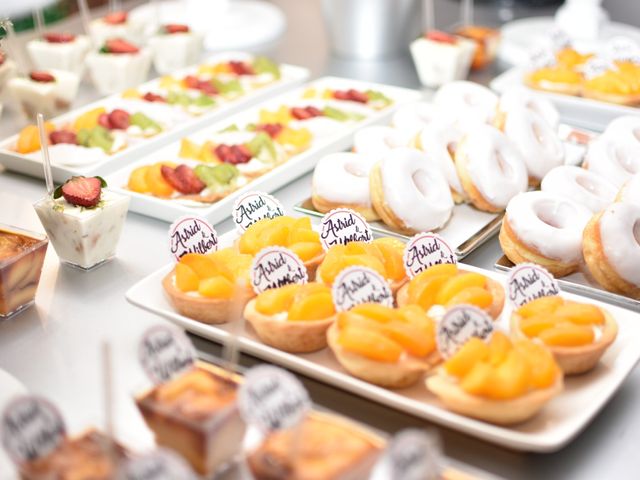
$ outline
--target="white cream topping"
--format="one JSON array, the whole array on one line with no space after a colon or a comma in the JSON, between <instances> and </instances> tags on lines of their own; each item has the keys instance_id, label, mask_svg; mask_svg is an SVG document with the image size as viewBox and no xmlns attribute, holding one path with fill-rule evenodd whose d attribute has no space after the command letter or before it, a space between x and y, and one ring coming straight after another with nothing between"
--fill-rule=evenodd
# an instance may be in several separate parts
<instances>
[{"instance_id":1,"label":"white cream topping","mask_svg":"<svg viewBox=\"0 0 640 480\"><path fill-rule=\"evenodd\" d=\"M353 147L355 152L365 155L371 158L378 160L393 148L404 147L408 146L411 141L411 137L404 132L394 128L386 126L372 126L359 129L354 135L353 140Z\"/></svg>"},{"instance_id":2,"label":"white cream topping","mask_svg":"<svg viewBox=\"0 0 640 480\"><path fill-rule=\"evenodd\" d=\"M463 137L463 132L449 121L443 120L436 120L426 127L419 133L417 142L420 148L440 169L449 184L451 190L463 195L463 189L460 183L452 154L456 147Z\"/></svg>"},{"instance_id":3,"label":"white cream topping","mask_svg":"<svg viewBox=\"0 0 640 480\"><path fill-rule=\"evenodd\" d=\"M509 203L506 210L507 218L509 225L521 242L537 250L545 257L571 263L580 261L582 257L582 233L592 214L587 208L572 200L553 193L541 191L532 191L517 195Z\"/></svg>"},{"instance_id":4,"label":"white cream topping","mask_svg":"<svg viewBox=\"0 0 640 480\"><path fill-rule=\"evenodd\" d=\"M515 86L510 88L500 96L498 109L508 116L513 109L522 108L535 112L551 127L556 130L560 121L560 114L551 101L523 86Z\"/></svg>"},{"instance_id":5,"label":"white cream topping","mask_svg":"<svg viewBox=\"0 0 640 480\"><path fill-rule=\"evenodd\" d=\"M610 135L602 135L589 144L585 158L586 168L608 180L619 188L634 175L640 172L640 146L630 141L621 140L617 135L612 134Z\"/></svg>"},{"instance_id":6,"label":"white cream topping","mask_svg":"<svg viewBox=\"0 0 640 480\"><path fill-rule=\"evenodd\" d=\"M605 136L614 138L621 142L630 142L640 148L640 117L629 115L624 115L616 118L609 123L602 136Z\"/></svg>"},{"instance_id":7,"label":"white cream topping","mask_svg":"<svg viewBox=\"0 0 640 480\"><path fill-rule=\"evenodd\" d=\"M640 173L638 173L625 183L621 189L618 195L618 199L624 202L633 203L640 206Z\"/></svg>"},{"instance_id":8,"label":"white cream topping","mask_svg":"<svg viewBox=\"0 0 640 480\"><path fill-rule=\"evenodd\" d=\"M465 81L457 81L443 85L435 94L433 100L435 105L444 111L451 112L461 124L466 124L473 122L491 123L494 119L498 103L498 97L488 88L473 82Z\"/></svg>"},{"instance_id":9,"label":"white cream topping","mask_svg":"<svg viewBox=\"0 0 640 480\"><path fill-rule=\"evenodd\" d=\"M107 154L100 148L95 147L91 148L87 148L82 146L71 144L56 144L49 146L49 154L52 165L73 166L81 166L94 164L102 161L107 158ZM24 155L42 162L42 156L40 151Z\"/></svg>"},{"instance_id":10,"label":"white cream topping","mask_svg":"<svg viewBox=\"0 0 640 480\"><path fill-rule=\"evenodd\" d=\"M118 93L129 88L136 87L145 81L151 64L151 52L146 48L142 48L139 52L131 54L114 54L94 52L90 52L86 58L86 63L91 77L96 88L100 93L105 94Z\"/></svg>"},{"instance_id":11,"label":"white cream topping","mask_svg":"<svg viewBox=\"0 0 640 480\"><path fill-rule=\"evenodd\" d=\"M375 161L361 154L348 152L332 153L321 158L314 171L312 185L314 195L326 200L347 205L363 205L369 207L371 203L369 181L369 174Z\"/></svg>"},{"instance_id":12,"label":"white cream topping","mask_svg":"<svg viewBox=\"0 0 640 480\"><path fill-rule=\"evenodd\" d=\"M553 193L569 198L586 207L595 213L599 212L615 200L617 191L616 187L608 181L597 174L576 166L560 166L551 170L543 179L541 185L541 190L548 192Z\"/></svg>"},{"instance_id":13,"label":"white cream topping","mask_svg":"<svg viewBox=\"0 0 640 480\"><path fill-rule=\"evenodd\" d=\"M636 286L640 286L640 205L623 202L616 202L605 209L599 221L600 235L605 255L611 266L624 280Z\"/></svg>"},{"instance_id":14,"label":"white cream topping","mask_svg":"<svg viewBox=\"0 0 640 480\"><path fill-rule=\"evenodd\" d=\"M39 70L59 69L72 72L76 74L81 74L84 68L84 58L92 46L89 38L83 35L75 36L74 41L62 43L54 43L39 39L35 39L27 42L27 50L35 68Z\"/></svg>"},{"instance_id":15,"label":"white cream topping","mask_svg":"<svg viewBox=\"0 0 640 480\"><path fill-rule=\"evenodd\" d=\"M442 118L444 114L441 110L432 103L426 102L417 102L415 103L399 107L392 117L391 124L393 127L403 132L410 137L414 137L423 129L435 121Z\"/></svg>"}]
</instances>

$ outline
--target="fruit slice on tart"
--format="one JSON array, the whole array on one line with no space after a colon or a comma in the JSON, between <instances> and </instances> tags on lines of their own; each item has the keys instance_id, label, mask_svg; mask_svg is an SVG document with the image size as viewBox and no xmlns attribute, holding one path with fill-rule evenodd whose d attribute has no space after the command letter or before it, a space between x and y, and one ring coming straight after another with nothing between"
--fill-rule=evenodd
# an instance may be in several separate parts
<instances>
[{"instance_id":1,"label":"fruit slice on tart","mask_svg":"<svg viewBox=\"0 0 640 480\"><path fill-rule=\"evenodd\" d=\"M321 98L327 100L333 100L353 102L365 105L377 110L383 109L394 103L392 99L388 97L382 92L370 89L364 90L360 90L352 88L342 89L332 89L328 88L322 89L311 87L304 91L302 97L306 99L317 98Z\"/></svg>"}]
</instances>

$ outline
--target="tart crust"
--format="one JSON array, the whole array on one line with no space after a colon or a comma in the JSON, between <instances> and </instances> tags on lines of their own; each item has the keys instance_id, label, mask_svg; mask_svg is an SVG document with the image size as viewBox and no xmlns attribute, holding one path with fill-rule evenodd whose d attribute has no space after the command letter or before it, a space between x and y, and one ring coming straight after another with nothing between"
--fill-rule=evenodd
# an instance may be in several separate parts
<instances>
[{"instance_id":1,"label":"tart crust","mask_svg":"<svg viewBox=\"0 0 640 480\"><path fill-rule=\"evenodd\" d=\"M369 222L381 219L372 206L361 204L350 204L339 202L332 202L316 194L312 194L311 201L316 210L321 213L327 213L337 208L348 208L355 211L364 217L364 219Z\"/></svg>"}]
</instances>

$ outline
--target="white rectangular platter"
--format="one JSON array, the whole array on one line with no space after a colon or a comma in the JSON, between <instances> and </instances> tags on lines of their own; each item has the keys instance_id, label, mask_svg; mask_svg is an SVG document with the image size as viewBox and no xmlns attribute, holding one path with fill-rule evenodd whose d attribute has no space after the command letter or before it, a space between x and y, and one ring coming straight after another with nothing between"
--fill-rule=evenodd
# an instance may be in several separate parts
<instances>
[{"instance_id":1,"label":"white rectangular platter","mask_svg":"<svg viewBox=\"0 0 640 480\"><path fill-rule=\"evenodd\" d=\"M132 143L125 149L108 157L104 160L85 166L71 166L53 163L52 168L54 182L61 183L73 175L101 175L109 173L189 132L227 116L271 96L285 91L305 81L309 76L309 71L302 67L280 64L281 78L267 85L251 90L235 99L225 100L216 96L217 105L198 116L183 114L166 130L152 137ZM41 178L44 177L40 154L26 155L18 153L11 148L16 144L18 133L0 142L0 162L9 170ZM131 106L131 101L127 102L119 93L96 101L64 114L51 120L55 125L63 125L84 112L103 106L109 109ZM200 64L212 64L232 59L250 59L251 55L239 52L226 52L209 57ZM197 71L197 65L172 73L176 77L182 77ZM136 88L152 90L161 81L157 78L143 84Z\"/></svg>"},{"instance_id":2,"label":"white rectangular platter","mask_svg":"<svg viewBox=\"0 0 640 480\"><path fill-rule=\"evenodd\" d=\"M372 89L381 91L393 100L393 104L381 110L365 109L360 107L359 113L366 112L366 116L363 120L351 122L326 132L315 135L310 148L290 159L269 172L254 179L241 188L213 204L204 204L200 206L185 205L175 200L168 200L134 192L125 188L131 171L137 167L163 161L172 161L178 163L197 164L197 162L183 159L178 156L182 142L178 140L122 168L106 178L109 185L114 189L131 197L129 210L172 223L178 217L189 214L202 216L215 224L229 216L236 199L247 191L256 190L271 192L313 169L319 158L331 152L343 150L351 146L353 133L360 127L386 122L398 105L418 100L422 95L417 91L403 88L332 77L324 77L300 88L263 102L215 124L199 130L187 137L197 143L206 141L211 135L233 124L240 125L256 123L260 109L273 110L296 101L303 104L310 100L300 100L304 91L310 88L321 90L326 88L341 89L354 88L360 90Z\"/></svg>"},{"instance_id":3,"label":"white rectangular platter","mask_svg":"<svg viewBox=\"0 0 640 480\"><path fill-rule=\"evenodd\" d=\"M449 411L428 391L422 381L410 388L398 390L388 390L354 378L341 367L329 349L309 354L294 355L262 344L248 325L239 334L239 349L248 354L366 398L441 425L508 448L522 451L553 452L565 446L583 430L619 388L640 359L640 315L624 309L594 301L593 303L609 310L619 324L618 337L592 372L575 377L565 378L565 390L550 402L535 418L514 427L502 427L465 417ZM163 277L171 271L174 265L167 265L143 279L128 290L126 297L132 304L161 316L195 334L218 343L224 343L235 325L213 326L194 321L177 313L166 298L161 285ZM503 274L465 265L466 270L479 272L500 282L506 280ZM231 245L236 236L234 232L221 236L220 247ZM507 306L500 321L501 326L506 329L510 312ZM582 296L563 294L567 298L584 302Z\"/></svg>"}]
</instances>

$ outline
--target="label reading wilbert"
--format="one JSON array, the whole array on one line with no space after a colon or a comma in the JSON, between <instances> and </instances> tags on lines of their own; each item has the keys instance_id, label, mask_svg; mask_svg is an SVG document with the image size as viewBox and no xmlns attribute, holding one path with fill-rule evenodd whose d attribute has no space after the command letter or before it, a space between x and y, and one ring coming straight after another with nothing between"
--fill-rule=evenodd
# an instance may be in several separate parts
<instances>
[{"instance_id":1,"label":"label reading wilbert","mask_svg":"<svg viewBox=\"0 0 640 480\"><path fill-rule=\"evenodd\" d=\"M327 250L334 245L345 245L350 242L356 241L371 242L373 237L371 228L364 218L358 213L352 210L345 208L338 208L327 213L322 219L321 224L320 238L325 250Z\"/></svg>"},{"instance_id":2,"label":"label reading wilbert","mask_svg":"<svg viewBox=\"0 0 640 480\"><path fill-rule=\"evenodd\" d=\"M332 297L337 311L345 311L349 310L355 306L364 303L377 303L391 307L393 304L393 296L388 283L379 273L367 267L357 266L351 266L341 271L336 277L332 286Z\"/></svg>"},{"instance_id":3,"label":"label reading wilbert","mask_svg":"<svg viewBox=\"0 0 640 480\"><path fill-rule=\"evenodd\" d=\"M474 306L466 305L459 305L448 310L446 314L438 321L436 331L436 340L438 349L441 355L445 358L449 358L472 337L477 337L484 340L489 339L494 329L492 320L487 313Z\"/></svg>"},{"instance_id":4,"label":"label reading wilbert","mask_svg":"<svg viewBox=\"0 0 640 480\"><path fill-rule=\"evenodd\" d=\"M298 379L285 370L269 365L261 365L252 368L246 373L244 381L238 392L238 404L240 412L246 422L257 427L264 432L292 428L301 422L311 407L311 403L307 391Z\"/></svg>"},{"instance_id":5,"label":"label reading wilbert","mask_svg":"<svg viewBox=\"0 0 640 480\"><path fill-rule=\"evenodd\" d=\"M412 278L424 270L438 264L457 264L457 258L454 251L444 239L439 235L431 233L419 233L410 239L405 248L403 257L406 273Z\"/></svg>"},{"instance_id":6,"label":"label reading wilbert","mask_svg":"<svg viewBox=\"0 0 640 480\"><path fill-rule=\"evenodd\" d=\"M236 229L239 233L243 233L249 226L264 218L273 218L284 215L284 209L281 203L271 195L263 192L252 191L243 195L237 199L234 205L232 216Z\"/></svg>"},{"instance_id":7,"label":"label reading wilbert","mask_svg":"<svg viewBox=\"0 0 640 480\"><path fill-rule=\"evenodd\" d=\"M217 233L213 226L207 221L199 217L189 216L183 216L174 222L171 226L169 231L170 249L171 253L177 262L184 255L188 253L196 253L205 254L218 250L218 238Z\"/></svg>"},{"instance_id":8,"label":"label reading wilbert","mask_svg":"<svg viewBox=\"0 0 640 480\"><path fill-rule=\"evenodd\" d=\"M383 458L384 478L391 478L395 480L427 480L439 478L439 460L441 452L437 438L424 431L416 429L407 429L397 433L391 441Z\"/></svg>"},{"instance_id":9,"label":"label reading wilbert","mask_svg":"<svg viewBox=\"0 0 640 480\"><path fill-rule=\"evenodd\" d=\"M283 247L274 246L265 248L258 253L254 259L251 268L251 280L254 291L259 294L269 289L276 288L291 284L303 284L307 283L308 279L307 271L303 261L292 251Z\"/></svg>"},{"instance_id":10,"label":"label reading wilbert","mask_svg":"<svg viewBox=\"0 0 640 480\"><path fill-rule=\"evenodd\" d=\"M165 449L158 449L158 450L132 458L122 463L118 471L117 480L173 480L177 479L186 480L195 480L195 475L190 467L184 460L171 450Z\"/></svg>"},{"instance_id":11,"label":"label reading wilbert","mask_svg":"<svg viewBox=\"0 0 640 480\"><path fill-rule=\"evenodd\" d=\"M3 446L12 460L19 465L44 457L57 448L64 438L66 433L66 428L58 409L45 399L37 396L24 395L17 397L8 404L3 412L0 427L0 432Z\"/></svg>"},{"instance_id":12,"label":"label reading wilbert","mask_svg":"<svg viewBox=\"0 0 640 480\"><path fill-rule=\"evenodd\" d=\"M542 267L532 264L520 264L512 269L508 278L507 285L509 300L514 307L518 308L531 301L546 296L554 296L560 294L560 288L557 281L552 274Z\"/></svg>"},{"instance_id":13,"label":"label reading wilbert","mask_svg":"<svg viewBox=\"0 0 640 480\"><path fill-rule=\"evenodd\" d=\"M150 379L155 383L164 383L178 374L188 370L194 365L195 352L191 343L184 333L172 327L163 325L157 325L148 329L143 335L139 345L138 352L139 361Z\"/></svg>"}]
</instances>

